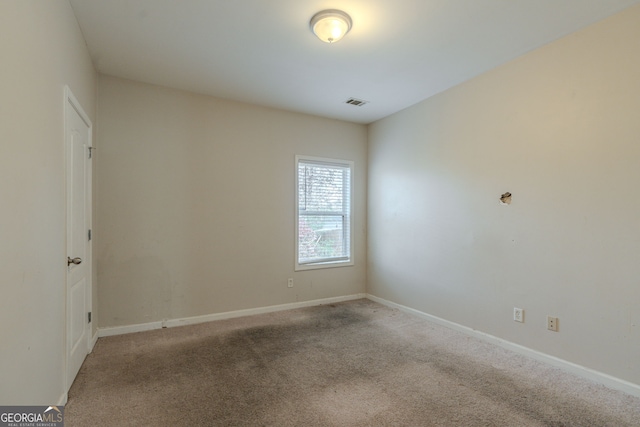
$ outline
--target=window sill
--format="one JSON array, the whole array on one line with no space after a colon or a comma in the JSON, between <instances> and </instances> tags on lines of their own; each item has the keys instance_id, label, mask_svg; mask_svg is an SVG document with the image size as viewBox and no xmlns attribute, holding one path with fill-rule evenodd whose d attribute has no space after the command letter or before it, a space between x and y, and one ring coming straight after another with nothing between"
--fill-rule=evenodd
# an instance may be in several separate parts
<instances>
[{"instance_id":1,"label":"window sill","mask_svg":"<svg viewBox=\"0 0 640 427\"><path fill-rule=\"evenodd\" d=\"M298 264L296 263L294 271L299 271L320 269L331 268L344 267L353 266L355 262L351 261L336 261L334 262L326 262L307 264Z\"/></svg>"}]
</instances>

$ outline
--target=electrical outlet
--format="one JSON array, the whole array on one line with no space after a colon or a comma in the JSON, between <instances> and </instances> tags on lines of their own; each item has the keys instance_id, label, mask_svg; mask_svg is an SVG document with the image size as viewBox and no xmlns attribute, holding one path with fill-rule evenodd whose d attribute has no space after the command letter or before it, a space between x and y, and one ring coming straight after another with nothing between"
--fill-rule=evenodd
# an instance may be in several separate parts
<instances>
[{"instance_id":1,"label":"electrical outlet","mask_svg":"<svg viewBox=\"0 0 640 427\"><path fill-rule=\"evenodd\" d=\"M557 332L558 330L558 319L557 317L547 316L547 328L548 330Z\"/></svg>"},{"instance_id":2,"label":"electrical outlet","mask_svg":"<svg viewBox=\"0 0 640 427\"><path fill-rule=\"evenodd\" d=\"M287 284L288 288L293 288L294 284L294 282L293 278L288 278L288 280Z\"/></svg>"},{"instance_id":3,"label":"electrical outlet","mask_svg":"<svg viewBox=\"0 0 640 427\"><path fill-rule=\"evenodd\" d=\"M513 319L514 321L523 323L524 321L524 310L520 308L514 308L513 315Z\"/></svg>"}]
</instances>

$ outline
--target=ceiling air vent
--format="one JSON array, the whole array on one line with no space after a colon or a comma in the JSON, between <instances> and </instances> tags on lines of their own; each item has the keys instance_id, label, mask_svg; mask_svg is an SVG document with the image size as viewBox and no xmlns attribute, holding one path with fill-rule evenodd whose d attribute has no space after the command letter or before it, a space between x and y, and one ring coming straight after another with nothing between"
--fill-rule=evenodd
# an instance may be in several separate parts
<instances>
[{"instance_id":1,"label":"ceiling air vent","mask_svg":"<svg viewBox=\"0 0 640 427\"><path fill-rule=\"evenodd\" d=\"M351 105L360 107L368 103L368 101L361 100L356 98L349 98L349 99L345 101L345 103Z\"/></svg>"}]
</instances>

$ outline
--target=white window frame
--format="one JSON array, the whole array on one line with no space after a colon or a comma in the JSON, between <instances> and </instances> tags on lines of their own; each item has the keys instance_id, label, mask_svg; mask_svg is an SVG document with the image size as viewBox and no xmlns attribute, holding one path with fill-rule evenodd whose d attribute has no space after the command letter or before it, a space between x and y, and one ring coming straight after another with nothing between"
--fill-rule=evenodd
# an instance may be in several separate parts
<instances>
[{"instance_id":1,"label":"white window frame","mask_svg":"<svg viewBox=\"0 0 640 427\"><path fill-rule=\"evenodd\" d=\"M353 203L354 161L300 155L296 155L295 158L295 271L339 267L354 265L354 226ZM319 165L334 166L344 168L348 168L350 172L349 186L344 186L344 192L348 191L348 207L345 221L348 221L348 233L343 237L347 238L348 250L348 256L346 259L334 260L320 260L312 262L300 263L299 256L299 224L300 220L299 197L299 172L298 170L300 162L305 163L311 163Z\"/></svg>"}]
</instances>

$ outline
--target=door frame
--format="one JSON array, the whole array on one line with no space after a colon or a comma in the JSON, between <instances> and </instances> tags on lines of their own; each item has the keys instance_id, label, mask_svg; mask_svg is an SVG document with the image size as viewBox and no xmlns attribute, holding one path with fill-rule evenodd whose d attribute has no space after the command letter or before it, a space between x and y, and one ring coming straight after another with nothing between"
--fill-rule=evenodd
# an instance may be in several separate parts
<instances>
[{"instance_id":1,"label":"door frame","mask_svg":"<svg viewBox=\"0 0 640 427\"><path fill-rule=\"evenodd\" d=\"M65 264L68 253L68 239L69 227L68 222L70 213L68 209L69 197L69 177L72 166L69 162L70 154L70 147L67 140L68 132L68 119L71 109L75 110L88 127L88 135L87 146L93 148L93 124L68 85L64 85L64 144L65 168L64 189L65 223L64 244ZM65 275L64 290L65 298L64 359L65 363L64 378L65 404L67 399L67 394L73 382L68 380L71 343L70 324L69 320L70 298L68 291L69 270L65 267ZM92 209L93 199L93 190L92 186L93 178L92 160L88 160L87 166L86 189L86 217L88 229L93 230L93 213ZM87 246L87 271L86 307L88 312L92 312L93 262L93 235ZM94 342L92 332L94 319L92 318L91 323L87 322L88 328L86 347L87 354L91 353Z\"/></svg>"}]
</instances>

